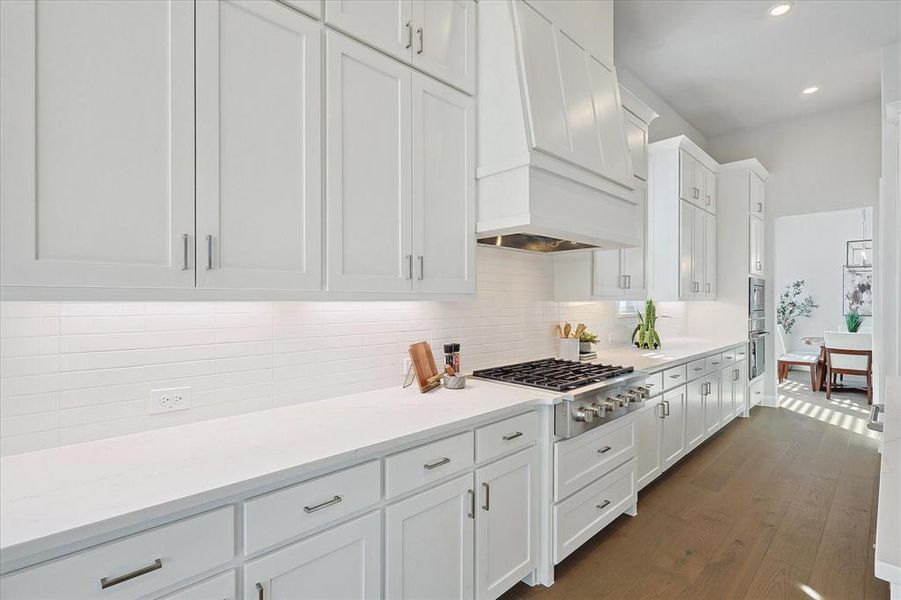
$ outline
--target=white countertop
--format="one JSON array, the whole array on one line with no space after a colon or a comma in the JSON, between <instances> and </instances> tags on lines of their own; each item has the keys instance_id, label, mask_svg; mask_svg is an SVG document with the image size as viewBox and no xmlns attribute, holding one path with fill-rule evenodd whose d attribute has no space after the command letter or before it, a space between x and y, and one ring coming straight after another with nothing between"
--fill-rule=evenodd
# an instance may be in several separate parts
<instances>
[{"instance_id":1,"label":"white countertop","mask_svg":"<svg viewBox=\"0 0 901 600\"><path fill-rule=\"evenodd\" d=\"M654 350L641 350L633 345L606 349L598 349L596 362L633 366L637 369L654 372L675 364L691 361L704 355L726 350L747 342L747 338L714 340L701 338L682 337L664 341L662 348Z\"/></svg>"},{"instance_id":2,"label":"white countertop","mask_svg":"<svg viewBox=\"0 0 901 600\"><path fill-rule=\"evenodd\" d=\"M885 410L883 424L882 456L877 516L877 525L875 549L875 575L896 585L901 585L901 377L888 378L884 396Z\"/></svg>"},{"instance_id":3,"label":"white countertop","mask_svg":"<svg viewBox=\"0 0 901 600\"><path fill-rule=\"evenodd\" d=\"M415 388L392 388L68 446L2 458L0 464L0 569L31 557L180 511L193 509L222 499L342 464L493 417L499 418L531 405L553 404L558 394L469 378L465 390L439 389L423 395ZM746 340L710 340L683 338L667 340L662 350L640 350L632 346L598 351L598 361L627 365L651 371L735 346Z\"/></svg>"},{"instance_id":4,"label":"white countertop","mask_svg":"<svg viewBox=\"0 0 901 600\"><path fill-rule=\"evenodd\" d=\"M536 390L469 379L464 390L439 389L421 395L415 385L406 389L392 388L241 415L12 456L0 459L0 552L5 566L30 556L176 512L189 509L239 493L332 466L488 418L505 415L529 405L553 404L556 395Z\"/></svg>"}]
</instances>

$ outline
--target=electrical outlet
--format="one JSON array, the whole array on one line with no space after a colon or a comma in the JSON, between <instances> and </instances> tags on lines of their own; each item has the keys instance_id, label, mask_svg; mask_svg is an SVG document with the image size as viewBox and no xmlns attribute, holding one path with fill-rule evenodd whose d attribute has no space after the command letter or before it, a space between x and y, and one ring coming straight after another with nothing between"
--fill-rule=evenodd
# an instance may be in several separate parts
<instances>
[{"instance_id":1,"label":"electrical outlet","mask_svg":"<svg viewBox=\"0 0 901 600\"><path fill-rule=\"evenodd\" d=\"M171 388L151 390L147 405L147 412L151 414L177 411L184 410L191 408L192 396L190 387L179 387L177 388Z\"/></svg>"}]
</instances>

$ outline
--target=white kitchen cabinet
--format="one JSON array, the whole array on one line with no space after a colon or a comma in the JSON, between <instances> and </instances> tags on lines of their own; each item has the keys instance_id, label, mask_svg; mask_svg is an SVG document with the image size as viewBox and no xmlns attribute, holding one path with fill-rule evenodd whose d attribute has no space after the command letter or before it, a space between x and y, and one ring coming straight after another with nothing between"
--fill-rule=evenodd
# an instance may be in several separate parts
<instances>
[{"instance_id":1,"label":"white kitchen cabinet","mask_svg":"<svg viewBox=\"0 0 901 600\"><path fill-rule=\"evenodd\" d=\"M608 298L621 299L625 291L622 273L622 251L618 249L612 250L598 250L591 253L592 275L592 295L599 298Z\"/></svg>"},{"instance_id":2,"label":"white kitchen cabinet","mask_svg":"<svg viewBox=\"0 0 901 600\"><path fill-rule=\"evenodd\" d=\"M704 399L704 411L707 437L719 430L723 423L721 414L723 401L725 397L721 392L722 371L716 371L707 376L706 381L707 387Z\"/></svg>"},{"instance_id":3,"label":"white kitchen cabinet","mask_svg":"<svg viewBox=\"0 0 901 600\"><path fill-rule=\"evenodd\" d=\"M474 530L476 503L472 472L385 508L385 597L393 599L448 598L466 599L474 596Z\"/></svg>"},{"instance_id":4,"label":"white kitchen cabinet","mask_svg":"<svg viewBox=\"0 0 901 600\"><path fill-rule=\"evenodd\" d=\"M662 421L661 446L661 459L663 471L678 461L686 453L686 415L687 393L686 386L682 386L663 393L662 400L664 407L664 417Z\"/></svg>"},{"instance_id":5,"label":"white kitchen cabinet","mask_svg":"<svg viewBox=\"0 0 901 600\"><path fill-rule=\"evenodd\" d=\"M685 390L686 451L694 450L706 437L705 414L705 406L707 383L706 379L699 379L688 383Z\"/></svg>"},{"instance_id":6,"label":"white kitchen cabinet","mask_svg":"<svg viewBox=\"0 0 901 600\"><path fill-rule=\"evenodd\" d=\"M749 263L748 267L751 274L757 276L764 276L764 246L765 242L764 225L762 220L752 215L748 216L749 230Z\"/></svg>"},{"instance_id":7,"label":"white kitchen cabinet","mask_svg":"<svg viewBox=\"0 0 901 600\"><path fill-rule=\"evenodd\" d=\"M654 265L649 293L659 300L714 300L718 292L717 269L718 258L716 200L716 163L684 135L649 145L651 174L654 182L648 202L648 210L651 217L649 231L652 238L650 263ZM708 205L708 189L711 199Z\"/></svg>"},{"instance_id":8,"label":"white kitchen cabinet","mask_svg":"<svg viewBox=\"0 0 901 600\"><path fill-rule=\"evenodd\" d=\"M112 287L127 288L189 288L194 286L194 3L171 0L137 3L41 2L0 2L0 70L4 74L0 94L3 113L0 153L4 157L0 182L0 274L4 286Z\"/></svg>"},{"instance_id":9,"label":"white kitchen cabinet","mask_svg":"<svg viewBox=\"0 0 901 600\"><path fill-rule=\"evenodd\" d=\"M722 413L722 424L724 425L729 422L734 418L743 414L746 409L748 396L747 361L742 360L737 362L733 367L724 370Z\"/></svg>"},{"instance_id":10,"label":"white kitchen cabinet","mask_svg":"<svg viewBox=\"0 0 901 600\"><path fill-rule=\"evenodd\" d=\"M233 569L226 572L159 598L159 600L234 600L236 597L236 573Z\"/></svg>"},{"instance_id":11,"label":"white kitchen cabinet","mask_svg":"<svg viewBox=\"0 0 901 600\"><path fill-rule=\"evenodd\" d=\"M630 112L626 110L624 125L628 145L631 155L631 161L633 169L633 175L647 182L648 176L648 162L647 157L648 135L648 124Z\"/></svg>"},{"instance_id":12,"label":"white kitchen cabinet","mask_svg":"<svg viewBox=\"0 0 901 600\"><path fill-rule=\"evenodd\" d=\"M290 6L314 18L319 19L322 17L322 8L323 0L279 0Z\"/></svg>"},{"instance_id":13,"label":"white kitchen cabinet","mask_svg":"<svg viewBox=\"0 0 901 600\"><path fill-rule=\"evenodd\" d=\"M244 600L295 600L301 598L313 598L325 600L362 599L377 599L381 597L381 516L379 512L372 512L365 516L338 526L247 563L244 572Z\"/></svg>"},{"instance_id":14,"label":"white kitchen cabinet","mask_svg":"<svg viewBox=\"0 0 901 600\"><path fill-rule=\"evenodd\" d=\"M418 292L445 293L473 293L475 289L475 233L473 225L475 218L475 104L472 98L418 73L413 73L413 246L415 279L414 290Z\"/></svg>"},{"instance_id":15,"label":"white kitchen cabinet","mask_svg":"<svg viewBox=\"0 0 901 600\"><path fill-rule=\"evenodd\" d=\"M595 250L592 257L593 269L593 297L598 299L643 300L647 297L646 277L647 261L646 225L639 232L641 242L640 246L614 250ZM646 183L636 180L634 195L640 207L642 223L647 223Z\"/></svg>"},{"instance_id":16,"label":"white kitchen cabinet","mask_svg":"<svg viewBox=\"0 0 901 600\"><path fill-rule=\"evenodd\" d=\"M765 187L764 180L753 171L749 175L749 204L748 209L751 215L763 219L765 214Z\"/></svg>"},{"instance_id":17,"label":"white kitchen cabinet","mask_svg":"<svg viewBox=\"0 0 901 600\"><path fill-rule=\"evenodd\" d=\"M665 417L665 406L660 395L649 400L650 407L640 411L636 414L636 429L638 442L636 466L636 487L640 490L648 483L654 480L662 471L662 451L661 446L662 422Z\"/></svg>"},{"instance_id":18,"label":"white kitchen cabinet","mask_svg":"<svg viewBox=\"0 0 901 600\"><path fill-rule=\"evenodd\" d=\"M326 170L327 175L326 212L326 265L327 289L335 291L411 292L413 272L412 229L412 74L409 69L377 52L333 32L326 32ZM326 3L327 16L331 4Z\"/></svg>"},{"instance_id":19,"label":"white kitchen cabinet","mask_svg":"<svg viewBox=\"0 0 901 600\"><path fill-rule=\"evenodd\" d=\"M476 470L476 489L478 493L478 508L476 522L476 596L481 600L494 600L536 568L538 560L539 531L538 508L539 486L539 455L537 446L532 447Z\"/></svg>"},{"instance_id":20,"label":"white kitchen cabinet","mask_svg":"<svg viewBox=\"0 0 901 600\"><path fill-rule=\"evenodd\" d=\"M223 0L197 3L197 185L198 287L300 290L318 290L321 286L321 79L320 75L321 33L318 23L276 1Z\"/></svg>"},{"instance_id":21,"label":"white kitchen cabinet","mask_svg":"<svg viewBox=\"0 0 901 600\"><path fill-rule=\"evenodd\" d=\"M325 21L330 25L396 58L409 64L412 60L411 54L414 40L413 7L413 0L325 0Z\"/></svg>"},{"instance_id":22,"label":"white kitchen cabinet","mask_svg":"<svg viewBox=\"0 0 901 600\"><path fill-rule=\"evenodd\" d=\"M413 0L413 53L412 58L414 66L431 75L470 94L474 93L476 70L475 50L476 4L471 0Z\"/></svg>"}]
</instances>

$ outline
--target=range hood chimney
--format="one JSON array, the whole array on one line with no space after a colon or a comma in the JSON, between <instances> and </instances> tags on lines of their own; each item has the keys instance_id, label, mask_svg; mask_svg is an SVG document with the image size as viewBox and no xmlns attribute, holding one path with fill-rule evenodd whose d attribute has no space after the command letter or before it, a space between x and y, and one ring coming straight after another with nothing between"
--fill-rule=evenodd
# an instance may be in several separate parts
<instances>
[{"instance_id":1,"label":"range hood chimney","mask_svg":"<svg viewBox=\"0 0 901 600\"><path fill-rule=\"evenodd\" d=\"M518 0L479 2L478 135L479 158L477 236L479 243L529 251L548 252L639 246L642 238L644 199L634 191L631 160L624 129L624 116L614 65L597 57L554 20L554 3ZM608 29L612 41L612 7L608 19L597 26ZM568 10L583 10L579 3L559 3Z\"/></svg>"}]
</instances>

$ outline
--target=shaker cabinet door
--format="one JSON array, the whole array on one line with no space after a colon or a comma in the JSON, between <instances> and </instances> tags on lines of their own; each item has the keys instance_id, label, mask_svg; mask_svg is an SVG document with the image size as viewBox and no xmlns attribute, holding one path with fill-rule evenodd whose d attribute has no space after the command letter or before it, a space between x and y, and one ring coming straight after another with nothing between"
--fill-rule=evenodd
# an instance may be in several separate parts
<instances>
[{"instance_id":1,"label":"shaker cabinet door","mask_svg":"<svg viewBox=\"0 0 901 600\"><path fill-rule=\"evenodd\" d=\"M151 2L64 2L41 0L34 2L0 1L0 104L3 108L0 150L2 157L0 181L0 277L4 286L64 286L123 288L181 288L194 286L194 2L179 0L162 0Z\"/></svg>"},{"instance_id":2,"label":"shaker cabinet door","mask_svg":"<svg viewBox=\"0 0 901 600\"><path fill-rule=\"evenodd\" d=\"M636 300L643 300L647 298L647 255L648 249L646 240L648 227L647 192L647 184L642 181L635 181L635 188L633 194L639 207L639 221L640 225L637 232L641 244L635 247L625 248L620 251L622 256L622 274L626 277L624 295L625 299Z\"/></svg>"},{"instance_id":3,"label":"shaker cabinet door","mask_svg":"<svg viewBox=\"0 0 901 600\"><path fill-rule=\"evenodd\" d=\"M621 274L622 259L620 250L616 249L609 250L594 250L592 256L592 295L598 298L622 299L624 292L623 281Z\"/></svg>"},{"instance_id":4,"label":"shaker cabinet door","mask_svg":"<svg viewBox=\"0 0 901 600\"><path fill-rule=\"evenodd\" d=\"M661 441L662 459L662 466L664 470L679 460L684 454L686 450L686 416L687 386L682 386L667 392L661 397L665 407L665 417L663 421L663 428Z\"/></svg>"},{"instance_id":5,"label":"shaker cabinet door","mask_svg":"<svg viewBox=\"0 0 901 600\"><path fill-rule=\"evenodd\" d=\"M696 161L693 157L683 150L679 150L679 189L680 199L691 202L696 202L695 195L694 177Z\"/></svg>"},{"instance_id":6,"label":"shaker cabinet door","mask_svg":"<svg viewBox=\"0 0 901 600\"><path fill-rule=\"evenodd\" d=\"M409 68L373 50L333 32L326 32L326 170L327 175L326 212L326 266L327 290L334 291L411 292L413 275L412 228L412 194L411 73Z\"/></svg>"},{"instance_id":7,"label":"shaker cabinet door","mask_svg":"<svg viewBox=\"0 0 901 600\"><path fill-rule=\"evenodd\" d=\"M695 213L698 209L687 201L680 200L680 223L678 264L679 272L679 298L683 300L694 298L697 292L694 268L694 235Z\"/></svg>"},{"instance_id":8,"label":"shaker cabinet door","mask_svg":"<svg viewBox=\"0 0 901 600\"><path fill-rule=\"evenodd\" d=\"M475 51L476 4L471 0L413 0L413 65L432 76L471 94L475 91L475 74L476 70Z\"/></svg>"},{"instance_id":9,"label":"shaker cabinet door","mask_svg":"<svg viewBox=\"0 0 901 600\"><path fill-rule=\"evenodd\" d=\"M706 396L706 379L698 379L687 384L685 421L686 419L686 439L687 451L691 450L704 441L706 434L704 407Z\"/></svg>"},{"instance_id":10,"label":"shaker cabinet door","mask_svg":"<svg viewBox=\"0 0 901 600\"><path fill-rule=\"evenodd\" d=\"M636 428L638 448L637 453L637 463L636 486L639 490L656 478L661 473L661 439L664 415L664 406L659 395L648 402L651 406L647 409L640 411L636 416Z\"/></svg>"},{"instance_id":11,"label":"shaker cabinet door","mask_svg":"<svg viewBox=\"0 0 901 600\"><path fill-rule=\"evenodd\" d=\"M197 3L197 221L199 266L197 280L198 287L300 290L318 290L321 286L321 50L321 28L315 21L274 0L225 0Z\"/></svg>"},{"instance_id":12,"label":"shaker cabinet door","mask_svg":"<svg viewBox=\"0 0 901 600\"><path fill-rule=\"evenodd\" d=\"M409 64L411 59L413 41L412 0L325 0L325 21L330 25L400 60Z\"/></svg>"},{"instance_id":13,"label":"shaker cabinet door","mask_svg":"<svg viewBox=\"0 0 901 600\"><path fill-rule=\"evenodd\" d=\"M704 220L704 283L702 291L704 299L710 300L715 299L717 292L717 231L716 216L703 211L699 211Z\"/></svg>"},{"instance_id":14,"label":"shaker cabinet door","mask_svg":"<svg viewBox=\"0 0 901 600\"><path fill-rule=\"evenodd\" d=\"M473 98L418 73L413 73L413 138L414 290L418 292L441 293L470 293L475 291L475 234L473 224L475 220L475 103Z\"/></svg>"}]
</instances>

